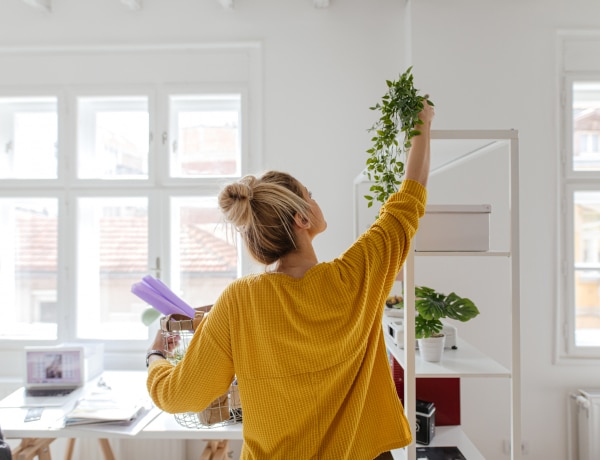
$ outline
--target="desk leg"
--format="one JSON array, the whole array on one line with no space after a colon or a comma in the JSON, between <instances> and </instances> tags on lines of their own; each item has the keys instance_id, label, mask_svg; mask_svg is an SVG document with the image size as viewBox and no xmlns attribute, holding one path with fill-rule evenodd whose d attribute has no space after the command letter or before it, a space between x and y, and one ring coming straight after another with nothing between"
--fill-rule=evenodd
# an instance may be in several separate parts
<instances>
[{"instance_id":1,"label":"desk leg","mask_svg":"<svg viewBox=\"0 0 600 460\"><path fill-rule=\"evenodd\" d=\"M98 440L103 454L104 460L115 460L113 452L108 439L104 438L99 438ZM67 446L65 456L65 460L71 460L74 451L74 447L76 439L71 437L67 442ZM40 456L40 460L51 460L50 458L46 459L42 459ZM21 460L20 458L15 460Z\"/></svg>"},{"instance_id":2,"label":"desk leg","mask_svg":"<svg viewBox=\"0 0 600 460\"><path fill-rule=\"evenodd\" d=\"M109 439L103 438L101 438L97 441L99 441L103 454L105 460L115 460L112 449L108 440Z\"/></svg>"},{"instance_id":3,"label":"desk leg","mask_svg":"<svg viewBox=\"0 0 600 460\"><path fill-rule=\"evenodd\" d=\"M68 438L67 443L65 455L65 460L72 460L72 456L74 451L74 447L76 439L74 438Z\"/></svg>"},{"instance_id":4,"label":"desk leg","mask_svg":"<svg viewBox=\"0 0 600 460\"><path fill-rule=\"evenodd\" d=\"M229 440L209 440L204 450L201 455L200 460L227 460L227 453L229 446Z\"/></svg>"},{"instance_id":5,"label":"desk leg","mask_svg":"<svg viewBox=\"0 0 600 460\"><path fill-rule=\"evenodd\" d=\"M24 438L16 449L13 450L12 455L15 460L32 460L37 456L41 460L51 460L51 455L49 446L54 440L54 438Z\"/></svg>"},{"instance_id":6,"label":"desk leg","mask_svg":"<svg viewBox=\"0 0 600 460\"><path fill-rule=\"evenodd\" d=\"M38 450L37 453L39 460L51 460L51 456L49 444L54 440L50 439L46 439L40 444L42 444Z\"/></svg>"}]
</instances>

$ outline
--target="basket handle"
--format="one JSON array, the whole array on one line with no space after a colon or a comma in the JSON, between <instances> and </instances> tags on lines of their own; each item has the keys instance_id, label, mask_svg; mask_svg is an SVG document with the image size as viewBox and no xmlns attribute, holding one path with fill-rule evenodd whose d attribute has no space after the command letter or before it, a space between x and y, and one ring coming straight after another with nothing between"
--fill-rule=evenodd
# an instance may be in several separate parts
<instances>
[{"instance_id":1,"label":"basket handle","mask_svg":"<svg viewBox=\"0 0 600 460\"><path fill-rule=\"evenodd\" d=\"M204 317L211 309L213 305L208 305L194 308L195 312L195 315L193 319L183 314L170 314L160 318L160 323L161 330L165 332L180 331L195 331L198 326Z\"/></svg>"}]
</instances>

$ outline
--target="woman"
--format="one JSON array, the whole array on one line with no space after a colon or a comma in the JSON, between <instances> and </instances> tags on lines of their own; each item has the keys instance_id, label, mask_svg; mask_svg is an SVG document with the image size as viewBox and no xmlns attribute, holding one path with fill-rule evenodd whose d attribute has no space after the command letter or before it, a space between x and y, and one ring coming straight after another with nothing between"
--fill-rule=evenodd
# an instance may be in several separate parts
<instances>
[{"instance_id":1,"label":"woman","mask_svg":"<svg viewBox=\"0 0 600 460\"><path fill-rule=\"evenodd\" d=\"M241 234L249 251L256 260L274 269L237 279L226 288L196 331L183 360L174 367L152 350L164 350L163 338L158 334L149 354L148 389L157 406L168 412L201 411L227 390L236 375L243 411L244 442L241 459L290 460L318 459L327 460L366 460L392 458L389 450L402 447L411 442L411 433L392 380L383 338L381 324L385 300L404 261L420 217L424 214L429 163L430 128L434 110L426 103L420 117L424 124L420 129L422 134L413 138L402 188L382 206L378 220L346 251L334 261L319 263L312 245L315 236L325 230L326 223L319 206L305 187L288 173L270 172L259 178L248 176L224 188L219 197L219 204L226 218Z\"/></svg>"}]
</instances>

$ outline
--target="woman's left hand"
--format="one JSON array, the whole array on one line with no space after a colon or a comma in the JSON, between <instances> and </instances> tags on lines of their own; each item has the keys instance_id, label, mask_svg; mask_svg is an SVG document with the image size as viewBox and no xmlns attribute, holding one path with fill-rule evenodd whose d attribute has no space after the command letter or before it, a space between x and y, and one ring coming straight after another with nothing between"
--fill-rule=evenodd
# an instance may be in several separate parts
<instances>
[{"instance_id":1,"label":"woman's left hand","mask_svg":"<svg viewBox=\"0 0 600 460\"><path fill-rule=\"evenodd\" d=\"M179 343L180 337L178 334L165 336L162 330L159 329L155 337L154 341L148 351L153 350L157 350L162 351L166 356L175 349Z\"/></svg>"}]
</instances>

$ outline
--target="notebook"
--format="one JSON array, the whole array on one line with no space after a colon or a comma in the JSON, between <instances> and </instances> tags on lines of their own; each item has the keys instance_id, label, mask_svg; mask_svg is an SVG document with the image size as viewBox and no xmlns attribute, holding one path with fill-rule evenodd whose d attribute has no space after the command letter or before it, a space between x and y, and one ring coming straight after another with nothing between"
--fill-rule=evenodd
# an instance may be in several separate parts
<instances>
[{"instance_id":1,"label":"notebook","mask_svg":"<svg viewBox=\"0 0 600 460\"><path fill-rule=\"evenodd\" d=\"M444 446L442 447L417 447L416 450L417 456L417 460L466 460L466 458L459 449L455 446Z\"/></svg>"},{"instance_id":2,"label":"notebook","mask_svg":"<svg viewBox=\"0 0 600 460\"><path fill-rule=\"evenodd\" d=\"M75 398L74 391L82 387L84 383L84 347L74 347L59 346L55 347L25 347L25 383L24 387L10 395L2 401L1 407L38 407L61 406Z\"/></svg>"}]
</instances>

